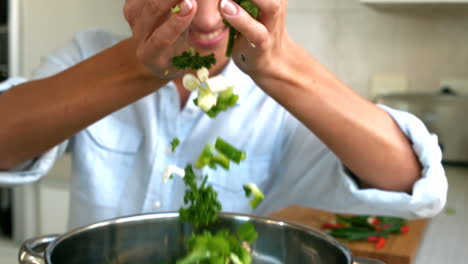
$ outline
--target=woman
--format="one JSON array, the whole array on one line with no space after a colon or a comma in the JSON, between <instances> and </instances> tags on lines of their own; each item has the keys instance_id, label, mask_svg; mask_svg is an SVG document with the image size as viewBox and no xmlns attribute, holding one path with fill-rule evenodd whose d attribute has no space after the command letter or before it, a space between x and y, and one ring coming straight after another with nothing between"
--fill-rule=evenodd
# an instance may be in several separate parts
<instances>
[{"instance_id":1,"label":"woman","mask_svg":"<svg viewBox=\"0 0 468 264\"><path fill-rule=\"evenodd\" d=\"M243 196L242 184L248 181L255 183L265 191L266 199L254 213L265 214L291 204L300 204L341 212L385 214L406 217L427 217L438 213L445 204L447 185L436 140L414 116L370 103L356 94L321 65L289 36L285 26L287 0L252 0L260 9L258 22L232 1L192 0L126 0L124 14L132 29L132 37L124 39L104 31L80 32L69 46L49 56L36 71L34 80L17 86L0 96L0 170L0 180L8 185L33 181L44 175L66 148L71 148L74 160L71 196L71 228L112 217L145 212L176 210L181 206L184 186L178 178L164 185L161 176L164 169L170 164L181 166L195 161L206 143L212 142L219 136L248 153L246 161L228 171L204 169L201 173L210 175L209 181L218 191L225 211L252 212ZM223 74L235 87L240 98L237 106L211 119L193 104L194 94L182 88L182 78L185 72L172 67L171 59L192 47L203 55L214 53L218 61L210 71L211 75ZM241 33L236 39L231 60L224 56L228 39L228 30L223 18ZM177 136L182 143L175 153L167 153L169 142ZM170 12L174 6L179 6L180 12Z\"/></svg>"}]
</instances>

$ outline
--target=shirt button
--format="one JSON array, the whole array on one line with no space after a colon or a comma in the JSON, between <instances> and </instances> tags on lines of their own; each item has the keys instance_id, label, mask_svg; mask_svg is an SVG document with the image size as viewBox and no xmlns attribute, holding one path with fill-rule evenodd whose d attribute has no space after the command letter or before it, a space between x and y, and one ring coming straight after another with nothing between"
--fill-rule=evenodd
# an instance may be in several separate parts
<instances>
[{"instance_id":1,"label":"shirt button","mask_svg":"<svg viewBox=\"0 0 468 264\"><path fill-rule=\"evenodd\" d=\"M197 114L199 111L199 109L197 108L192 108L191 111L192 114Z\"/></svg>"},{"instance_id":2,"label":"shirt button","mask_svg":"<svg viewBox=\"0 0 468 264\"><path fill-rule=\"evenodd\" d=\"M153 208L155 209L159 209L161 206L161 202L160 201L157 201L153 202Z\"/></svg>"}]
</instances>

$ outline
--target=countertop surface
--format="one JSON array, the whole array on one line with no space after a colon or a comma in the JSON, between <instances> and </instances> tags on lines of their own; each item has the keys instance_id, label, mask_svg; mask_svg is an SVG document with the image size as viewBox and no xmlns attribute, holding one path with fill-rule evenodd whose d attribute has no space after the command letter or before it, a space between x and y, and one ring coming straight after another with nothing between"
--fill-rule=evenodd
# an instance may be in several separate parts
<instances>
[{"instance_id":1,"label":"countertop surface","mask_svg":"<svg viewBox=\"0 0 468 264\"><path fill-rule=\"evenodd\" d=\"M423 240L416 259L416 264L438 264L442 263L459 264L465 264L468 257L468 250L465 238L468 237L468 210L466 210L468 203L468 167L454 166L446 166L446 172L449 183L449 191L446 208L453 212L454 209L455 214L450 214L445 211L430 220L423 238ZM7 240L0 239L0 263L5 264L17 264L17 259L18 245L12 243ZM399 264L397 263L387 263L390 264Z\"/></svg>"}]
</instances>

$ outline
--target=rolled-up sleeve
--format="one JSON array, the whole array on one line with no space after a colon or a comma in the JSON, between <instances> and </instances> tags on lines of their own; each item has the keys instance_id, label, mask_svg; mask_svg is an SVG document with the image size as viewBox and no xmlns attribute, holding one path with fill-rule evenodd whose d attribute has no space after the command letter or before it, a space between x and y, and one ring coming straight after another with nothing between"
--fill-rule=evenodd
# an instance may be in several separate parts
<instances>
[{"instance_id":1,"label":"rolled-up sleeve","mask_svg":"<svg viewBox=\"0 0 468 264\"><path fill-rule=\"evenodd\" d=\"M30 183L34 182L38 180L43 176L48 173L55 163L55 162L64 152L68 142L64 142L36 158L32 160L23 163L10 170L6 171L0 171L0 185L4 186L8 186L24 184Z\"/></svg>"},{"instance_id":2,"label":"rolled-up sleeve","mask_svg":"<svg viewBox=\"0 0 468 264\"><path fill-rule=\"evenodd\" d=\"M412 194L374 189L362 189L356 182L339 159L316 137L306 128L291 116L286 119L286 130L283 144L279 144L276 164L280 164L272 171L274 175L271 187L266 193L265 203L261 209L261 213L267 214L284 207L294 204L318 208L338 213L367 214L403 217L409 219L431 217L440 212L445 205L448 186L444 170L441 162L442 157L436 136L430 134L423 123L416 117L409 113L395 110L385 106L378 105L383 109L393 118L410 141L415 152L422 166L421 178L414 184Z\"/></svg>"}]
</instances>

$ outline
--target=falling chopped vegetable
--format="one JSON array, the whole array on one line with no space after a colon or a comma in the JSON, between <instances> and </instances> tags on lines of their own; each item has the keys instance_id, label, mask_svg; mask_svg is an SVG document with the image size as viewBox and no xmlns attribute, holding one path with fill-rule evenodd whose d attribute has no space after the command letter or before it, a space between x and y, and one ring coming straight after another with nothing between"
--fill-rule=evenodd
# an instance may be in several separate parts
<instances>
[{"instance_id":1,"label":"falling chopped vegetable","mask_svg":"<svg viewBox=\"0 0 468 264\"><path fill-rule=\"evenodd\" d=\"M173 165L169 166L163 173L164 182L176 175L181 176L186 186L186 190L184 194L184 207L179 209L180 220L188 222L194 227L194 232L187 243L188 255L176 262L180 264L252 264L252 258L247 243L252 243L258 236L254 225L248 222L239 227L237 231L237 236L226 230L222 230L214 234L208 231L207 227L216 222L222 206L218 199L217 192L207 182L208 176L204 176L201 184L197 184L197 177L193 170L192 165L188 164L184 170ZM214 118L220 113L236 105L239 96L234 93L234 87L229 85L222 75L209 78L209 69L216 64L216 58L213 53L207 56L202 56L192 48L178 56L173 57L171 61L176 68L197 70L197 76L189 73L184 76L182 82L184 87L191 92L198 91L198 96L193 102L205 112L209 117ZM246 158L246 154L220 138L216 139L215 145L207 144L195 163L195 168L200 169L206 166L215 169L218 165L228 170L232 161L238 164ZM253 196L250 205L255 209L265 196L255 184L249 183L243 186L247 197ZM258 7L249 0L234 0L254 18L258 17ZM238 32L232 26L228 25L230 27L229 40L226 55L231 56L234 39ZM171 142L171 149L173 153L181 141L176 137ZM181 12L178 5L171 9L172 14Z\"/></svg>"},{"instance_id":2,"label":"falling chopped vegetable","mask_svg":"<svg viewBox=\"0 0 468 264\"><path fill-rule=\"evenodd\" d=\"M205 56L200 56L200 54L192 49L187 50L189 51L184 51L181 56L176 56L172 58L172 65L179 69L190 69L197 70L202 68L203 67L207 67L205 68L210 69L216 62L216 58L213 52L209 55Z\"/></svg>"},{"instance_id":3,"label":"falling chopped vegetable","mask_svg":"<svg viewBox=\"0 0 468 264\"><path fill-rule=\"evenodd\" d=\"M163 173L163 181L165 184L168 180L173 178L173 174L179 175L180 177L184 178L185 174L185 170L182 169L174 165L169 165L165 170Z\"/></svg>"},{"instance_id":4,"label":"falling chopped vegetable","mask_svg":"<svg viewBox=\"0 0 468 264\"><path fill-rule=\"evenodd\" d=\"M217 194L212 186L206 184L207 180L207 176L203 177L203 182L199 185L197 185L195 172L194 173L191 165L187 165L185 169L185 177L183 178L185 183L188 188L185 192L184 197L184 204L189 206L186 208L180 208L179 212L181 220L189 222L194 226L196 230L206 227L213 223L217 220L218 215L222 208L221 204L218 199Z\"/></svg>"},{"instance_id":5,"label":"falling chopped vegetable","mask_svg":"<svg viewBox=\"0 0 468 264\"><path fill-rule=\"evenodd\" d=\"M264 195L262 191L258 188L256 184L252 183L248 183L243 185L244 190L247 197L253 196L250 204L253 209L257 208L258 206L264 198Z\"/></svg>"},{"instance_id":6,"label":"falling chopped vegetable","mask_svg":"<svg viewBox=\"0 0 468 264\"><path fill-rule=\"evenodd\" d=\"M453 208L447 208L445 209L445 213L447 216L451 216L456 215L456 210Z\"/></svg>"},{"instance_id":7,"label":"falling chopped vegetable","mask_svg":"<svg viewBox=\"0 0 468 264\"><path fill-rule=\"evenodd\" d=\"M175 138L170 142L171 146L171 151L174 152L175 152L176 148L180 145L180 141L177 137Z\"/></svg>"},{"instance_id":8,"label":"falling chopped vegetable","mask_svg":"<svg viewBox=\"0 0 468 264\"><path fill-rule=\"evenodd\" d=\"M239 150L224 140L218 137L216 140L215 147L216 150L223 154L227 157L234 162L238 164L246 158L246 153Z\"/></svg>"},{"instance_id":9,"label":"falling chopped vegetable","mask_svg":"<svg viewBox=\"0 0 468 264\"><path fill-rule=\"evenodd\" d=\"M245 152L239 150L222 139L218 137L214 146L211 144L207 144L198 158L195 164L195 168L200 169L206 166L216 170L218 164L222 167L227 170L230 168L230 160L238 164L246 158ZM219 152L215 154L215 150Z\"/></svg>"},{"instance_id":10,"label":"falling chopped vegetable","mask_svg":"<svg viewBox=\"0 0 468 264\"><path fill-rule=\"evenodd\" d=\"M252 258L249 251L243 247L242 242L239 238L243 236L242 231L238 231L238 238L234 235L230 234L228 230L222 230L214 234L210 232L206 231L200 234L193 234L188 243L189 254L184 258L178 261L177 264L198 264L203 263L212 264L224 264L228 263L237 264L252 264ZM252 232L249 226L247 232ZM252 238L252 234L249 234Z\"/></svg>"},{"instance_id":11,"label":"falling chopped vegetable","mask_svg":"<svg viewBox=\"0 0 468 264\"><path fill-rule=\"evenodd\" d=\"M214 118L221 112L236 105L239 96L233 93L234 88L228 84L227 80L221 75L209 78L209 72L207 68L203 67L197 71L197 76L189 73L184 76L182 81L184 88L192 92L194 91L198 91L198 97L193 102L212 118Z\"/></svg>"}]
</instances>

